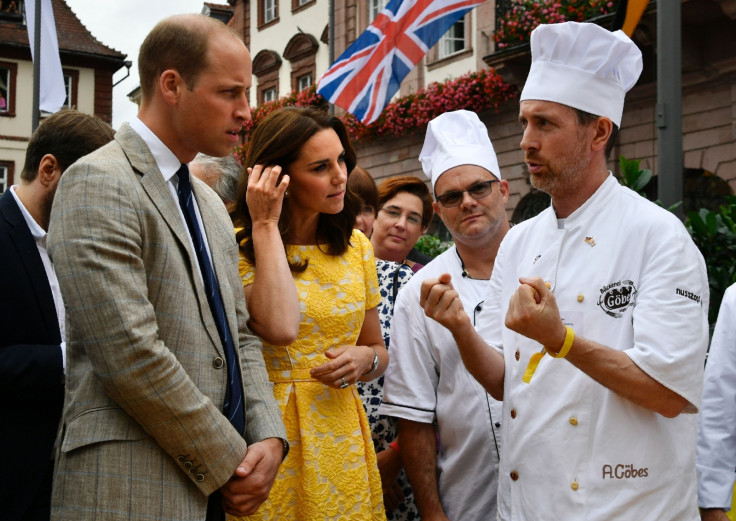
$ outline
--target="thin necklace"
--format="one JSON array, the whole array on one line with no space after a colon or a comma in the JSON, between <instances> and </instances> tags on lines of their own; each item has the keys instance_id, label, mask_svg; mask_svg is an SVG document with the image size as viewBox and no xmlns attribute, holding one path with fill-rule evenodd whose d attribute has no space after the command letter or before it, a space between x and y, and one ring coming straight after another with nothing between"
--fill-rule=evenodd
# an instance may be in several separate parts
<instances>
[{"instance_id":1,"label":"thin necklace","mask_svg":"<svg viewBox=\"0 0 736 521\"><path fill-rule=\"evenodd\" d=\"M456 246L456 253L461 263L462 273L462 277L467 278L474 280L488 280L490 279L472 277L466 269L462 258Z\"/></svg>"}]
</instances>

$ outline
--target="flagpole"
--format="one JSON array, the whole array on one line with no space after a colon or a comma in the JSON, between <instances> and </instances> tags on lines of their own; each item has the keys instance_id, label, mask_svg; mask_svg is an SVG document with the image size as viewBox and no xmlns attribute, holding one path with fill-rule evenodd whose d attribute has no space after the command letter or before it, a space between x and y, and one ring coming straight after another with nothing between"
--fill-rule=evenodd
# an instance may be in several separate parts
<instances>
[{"instance_id":1,"label":"flagpole","mask_svg":"<svg viewBox=\"0 0 736 521\"><path fill-rule=\"evenodd\" d=\"M335 52L334 45L334 20L335 22L334 9L335 9L334 0L329 0L329 21L328 19L329 35L328 37L329 41L329 61L328 70L334 62L334 56ZM329 114L334 116L334 106L331 102L329 105Z\"/></svg>"},{"instance_id":2,"label":"flagpole","mask_svg":"<svg viewBox=\"0 0 736 521\"><path fill-rule=\"evenodd\" d=\"M658 133L657 147L658 197L666 208L683 200L683 151L682 128L682 76L681 53L681 3L657 0L657 89L656 122ZM673 212L682 219L684 215L682 204Z\"/></svg>"},{"instance_id":3,"label":"flagpole","mask_svg":"<svg viewBox=\"0 0 736 521\"><path fill-rule=\"evenodd\" d=\"M33 44L34 48L33 73L34 82L33 83L33 97L32 120L32 132L35 131L39 124L40 114L39 106L40 102L40 63L41 59L40 54L41 28L41 0L35 0L34 31L34 40Z\"/></svg>"}]
</instances>

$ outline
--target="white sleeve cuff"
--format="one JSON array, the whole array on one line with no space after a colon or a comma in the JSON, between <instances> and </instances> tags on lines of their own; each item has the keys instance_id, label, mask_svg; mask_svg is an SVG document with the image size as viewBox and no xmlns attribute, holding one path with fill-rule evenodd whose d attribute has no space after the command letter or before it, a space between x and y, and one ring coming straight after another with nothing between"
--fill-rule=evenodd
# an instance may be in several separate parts
<instances>
[{"instance_id":1,"label":"white sleeve cuff","mask_svg":"<svg viewBox=\"0 0 736 521\"><path fill-rule=\"evenodd\" d=\"M696 465L697 474L698 506L702 508L721 508L727 511L731 510L734 483L736 480L736 472L726 470L709 468L701 465Z\"/></svg>"}]
</instances>

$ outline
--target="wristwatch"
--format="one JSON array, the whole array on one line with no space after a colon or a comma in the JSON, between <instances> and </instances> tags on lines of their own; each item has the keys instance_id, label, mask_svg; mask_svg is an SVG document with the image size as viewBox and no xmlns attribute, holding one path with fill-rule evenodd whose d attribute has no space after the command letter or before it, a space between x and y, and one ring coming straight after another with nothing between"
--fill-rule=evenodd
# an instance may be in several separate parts
<instances>
[{"instance_id":1,"label":"wristwatch","mask_svg":"<svg viewBox=\"0 0 736 521\"><path fill-rule=\"evenodd\" d=\"M373 349L374 353L374 356L372 364L370 369L366 372L363 374L366 375L371 374L377 370L379 365L379 358L377 353L375 349Z\"/></svg>"},{"instance_id":2,"label":"wristwatch","mask_svg":"<svg viewBox=\"0 0 736 521\"><path fill-rule=\"evenodd\" d=\"M281 439L281 440L283 444L283 449L282 462L285 460L289 452L290 447L289 443L287 439Z\"/></svg>"}]
</instances>

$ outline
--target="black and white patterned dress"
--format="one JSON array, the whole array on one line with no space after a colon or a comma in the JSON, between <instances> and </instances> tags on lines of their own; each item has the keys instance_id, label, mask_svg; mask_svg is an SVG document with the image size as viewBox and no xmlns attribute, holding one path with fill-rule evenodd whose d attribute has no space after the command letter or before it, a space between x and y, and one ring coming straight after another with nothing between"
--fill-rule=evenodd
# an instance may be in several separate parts
<instances>
[{"instance_id":1,"label":"black and white patterned dress","mask_svg":"<svg viewBox=\"0 0 736 521\"><path fill-rule=\"evenodd\" d=\"M377 259L376 263L381 299L378 309L380 323L385 345L389 348L389 338L396 293L415 274L409 266L390 261ZM365 407L371 430L374 446L377 453L390 448L389 444L396 438L398 423L396 418L377 414L383 395L384 376L377 379L369 382L358 381L357 385ZM392 512L386 512L388 521L407 521L418 520L419 516L405 471L402 469L397 479L406 499Z\"/></svg>"}]
</instances>

